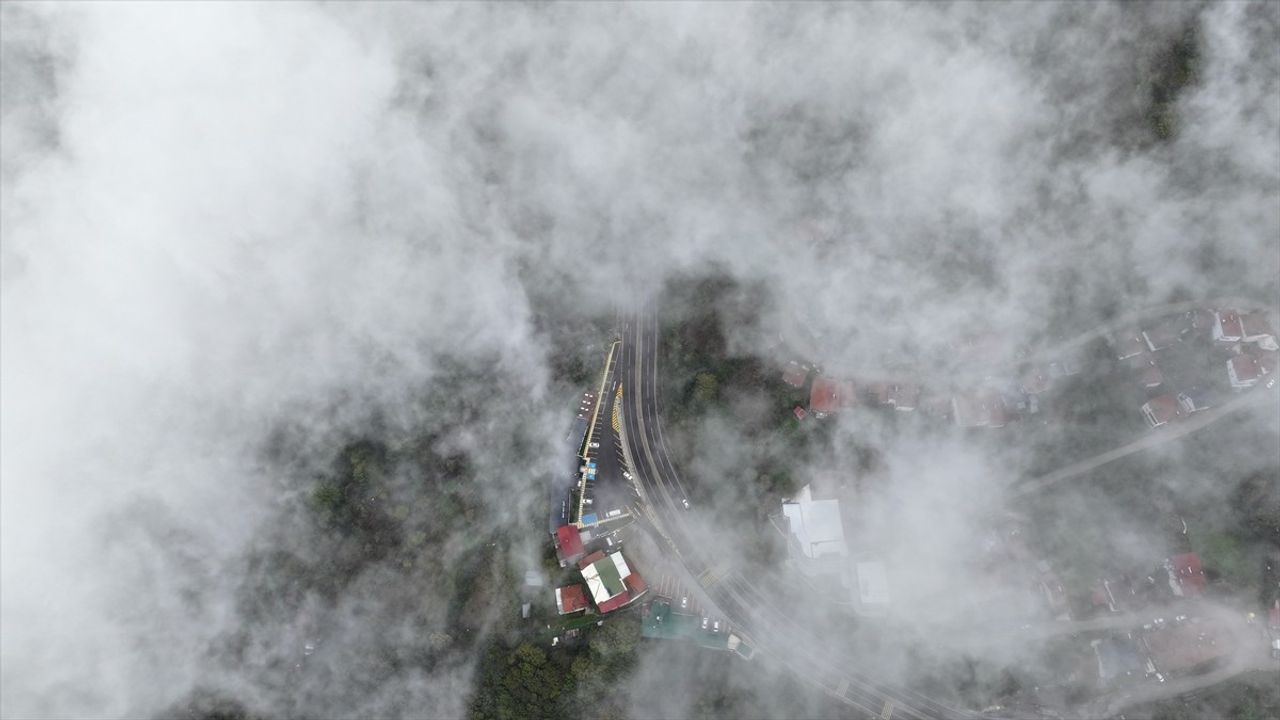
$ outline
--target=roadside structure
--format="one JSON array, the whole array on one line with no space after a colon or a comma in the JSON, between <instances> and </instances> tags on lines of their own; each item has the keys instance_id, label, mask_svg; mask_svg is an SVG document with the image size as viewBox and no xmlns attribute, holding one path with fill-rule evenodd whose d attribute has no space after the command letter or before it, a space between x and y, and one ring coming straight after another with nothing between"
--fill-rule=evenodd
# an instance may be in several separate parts
<instances>
[{"instance_id":1,"label":"roadside structure","mask_svg":"<svg viewBox=\"0 0 1280 720\"><path fill-rule=\"evenodd\" d=\"M647 590L647 584L641 576L630 568L620 550L607 555L601 551L597 551L580 560L579 566L591 598L602 615L626 606L643 596Z\"/></svg>"},{"instance_id":2,"label":"roadside structure","mask_svg":"<svg viewBox=\"0 0 1280 720\"><path fill-rule=\"evenodd\" d=\"M555 532L555 543L558 560L561 567L566 567L582 558L584 554L584 546L579 529L573 525L563 525Z\"/></svg>"}]
</instances>

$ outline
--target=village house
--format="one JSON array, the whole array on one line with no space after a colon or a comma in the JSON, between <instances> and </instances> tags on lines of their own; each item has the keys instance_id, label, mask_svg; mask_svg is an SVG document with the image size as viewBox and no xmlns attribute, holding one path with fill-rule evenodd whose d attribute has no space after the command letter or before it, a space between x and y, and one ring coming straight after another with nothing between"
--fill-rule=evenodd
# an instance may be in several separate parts
<instances>
[{"instance_id":1,"label":"village house","mask_svg":"<svg viewBox=\"0 0 1280 720\"><path fill-rule=\"evenodd\" d=\"M1152 399L1142 406L1141 410L1149 426L1154 429L1181 418L1183 413L1182 408L1174 394L1166 394Z\"/></svg>"},{"instance_id":2,"label":"village house","mask_svg":"<svg viewBox=\"0 0 1280 720\"><path fill-rule=\"evenodd\" d=\"M879 406L892 408L898 411L910 412L915 410L921 394L921 389L919 385L884 382L876 382L869 386L870 395Z\"/></svg>"},{"instance_id":3,"label":"village house","mask_svg":"<svg viewBox=\"0 0 1280 720\"><path fill-rule=\"evenodd\" d=\"M1239 390L1250 388L1275 372L1276 364L1274 355L1261 357L1257 353L1245 352L1233 357L1226 363L1229 381L1233 388Z\"/></svg>"},{"instance_id":4,"label":"village house","mask_svg":"<svg viewBox=\"0 0 1280 720\"><path fill-rule=\"evenodd\" d=\"M1148 348L1146 342L1138 331L1133 330L1118 334L1113 338L1112 343L1118 360L1128 360L1148 352Z\"/></svg>"},{"instance_id":5,"label":"village house","mask_svg":"<svg viewBox=\"0 0 1280 720\"><path fill-rule=\"evenodd\" d=\"M1241 319L1237 311L1233 310L1220 310L1215 312L1212 330L1212 336L1215 341L1226 343L1235 343L1243 340L1244 334Z\"/></svg>"},{"instance_id":6,"label":"village house","mask_svg":"<svg viewBox=\"0 0 1280 720\"><path fill-rule=\"evenodd\" d=\"M782 377L783 382L790 386L798 388L803 386L808 374L807 368L794 361L790 361L787 365L783 372Z\"/></svg>"},{"instance_id":7,"label":"village house","mask_svg":"<svg viewBox=\"0 0 1280 720\"><path fill-rule=\"evenodd\" d=\"M1153 353L1165 349L1182 340L1187 329L1185 318L1174 317L1168 318L1141 332L1142 337L1148 349Z\"/></svg>"},{"instance_id":8,"label":"village house","mask_svg":"<svg viewBox=\"0 0 1280 720\"><path fill-rule=\"evenodd\" d=\"M816 417L822 418L829 414L855 405L857 401L856 394L856 388L852 382L838 380L828 377L819 376L815 378L812 384L810 398L810 412L814 413Z\"/></svg>"},{"instance_id":9,"label":"village house","mask_svg":"<svg viewBox=\"0 0 1280 720\"><path fill-rule=\"evenodd\" d=\"M1265 314L1259 310L1240 316L1242 341L1254 343L1264 350L1275 351L1280 350L1280 346L1277 342L1275 335Z\"/></svg>"}]
</instances>

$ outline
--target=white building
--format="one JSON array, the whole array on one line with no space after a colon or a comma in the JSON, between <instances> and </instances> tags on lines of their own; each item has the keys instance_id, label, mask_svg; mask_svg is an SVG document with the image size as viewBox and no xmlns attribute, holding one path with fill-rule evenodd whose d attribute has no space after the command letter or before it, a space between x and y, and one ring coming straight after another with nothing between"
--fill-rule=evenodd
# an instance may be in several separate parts
<instances>
[{"instance_id":1,"label":"white building","mask_svg":"<svg viewBox=\"0 0 1280 720\"><path fill-rule=\"evenodd\" d=\"M811 486L806 485L794 499L782 504L783 515L787 520L793 546L804 557L815 560L827 557L845 557L847 550L838 500L813 500Z\"/></svg>"},{"instance_id":2,"label":"white building","mask_svg":"<svg viewBox=\"0 0 1280 720\"><path fill-rule=\"evenodd\" d=\"M857 588L856 603L856 609L860 614L869 615L875 615L882 614L887 611L891 600L888 578L884 563L879 561L856 562L855 571Z\"/></svg>"}]
</instances>

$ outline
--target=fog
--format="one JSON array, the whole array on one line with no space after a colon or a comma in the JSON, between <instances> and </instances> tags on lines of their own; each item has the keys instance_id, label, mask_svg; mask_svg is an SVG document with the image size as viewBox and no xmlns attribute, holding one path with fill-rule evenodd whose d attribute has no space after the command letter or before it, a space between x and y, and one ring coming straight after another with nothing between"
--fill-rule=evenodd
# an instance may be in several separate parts
<instances>
[{"instance_id":1,"label":"fog","mask_svg":"<svg viewBox=\"0 0 1280 720\"><path fill-rule=\"evenodd\" d=\"M589 328L662 293L673 278L720 273L761 292L735 300L748 321L724 327L732 352L776 363L805 358L837 372L949 378L960 363L946 343L991 331L1040 345L1086 329L1117 312L1180 299L1240 295L1274 307L1280 294L1280 15L1275 4L648 5L4 4L0 9L0 456L2 533L0 715L11 718L156 716L207 690L265 716L457 717L466 714L478 657L437 637L455 633L449 570L523 568L542 552L543 478L563 465L562 433L580 391L555 371L571 355L598 364L606 338ZM855 472L854 443L874 449L882 464L860 500L849 540L889 560L898 604L885 623L911 637L998 618L1016 579L978 576L965 563L1007 509L1002 494L1032 462L1026 449L853 412L834 418L832 457L794 459L795 476ZM428 527L421 562L352 561L342 582L321 591L292 583L273 562L321 563L341 553L316 529L307 500L344 443L376 433L393 444L431 436L427 475L389 469L390 500L412 509L422 483L462 482L480 493L475 515ZM755 449L723 413L674 441L698 461L685 473L712 505L703 526L713 551L746 566L717 511L740 511L759 499L739 486ZM704 658L645 646L625 698L635 717L692 715ZM1144 462L1167 463L1169 487L1211 509L1227 501L1204 477L1266 471L1268 459L1205 445L1163 447ZM1199 34L1198 80L1176 98L1176 132L1152 137L1144 83L1159 51L1192 24ZM902 649L864 654L852 638L842 649L904 684L923 668ZM1116 516L1105 524L1135 528L1107 551L1163 559L1141 520ZM477 638L507 608L500 585L467 607ZM1276 407L1249 413L1243 437L1275 450ZM304 674L291 670L304 643L323 634L325 650ZM794 716L783 696L759 692L760 716ZM1035 651L1000 643L973 651L1005 663ZM1049 503L1087 508L1084 496L1067 491ZM744 403L738 416L779 411ZM936 648L939 663L964 646Z\"/></svg>"}]
</instances>

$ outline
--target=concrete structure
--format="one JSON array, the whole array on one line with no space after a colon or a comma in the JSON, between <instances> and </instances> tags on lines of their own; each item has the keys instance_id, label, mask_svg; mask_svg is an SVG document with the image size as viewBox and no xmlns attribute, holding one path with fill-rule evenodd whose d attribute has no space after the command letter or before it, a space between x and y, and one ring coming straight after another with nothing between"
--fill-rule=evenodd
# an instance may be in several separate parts
<instances>
[{"instance_id":1,"label":"concrete structure","mask_svg":"<svg viewBox=\"0 0 1280 720\"><path fill-rule=\"evenodd\" d=\"M847 552L838 500L814 500L810 485L805 485L793 500L783 503L782 510L787 522L793 549L802 557L815 560L828 556L844 557Z\"/></svg>"},{"instance_id":2,"label":"concrete structure","mask_svg":"<svg viewBox=\"0 0 1280 720\"><path fill-rule=\"evenodd\" d=\"M884 563L879 561L865 561L856 563L855 568L857 591L855 608L859 613L867 615L875 615L882 614L887 611L891 600L888 578Z\"/></svg>"}]
</instances>

